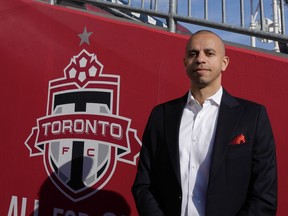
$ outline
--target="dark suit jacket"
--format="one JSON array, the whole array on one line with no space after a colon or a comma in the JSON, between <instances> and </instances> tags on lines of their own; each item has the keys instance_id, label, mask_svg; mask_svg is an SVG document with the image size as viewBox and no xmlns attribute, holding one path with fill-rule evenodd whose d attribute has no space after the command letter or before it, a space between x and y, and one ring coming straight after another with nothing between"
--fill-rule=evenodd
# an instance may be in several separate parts
<instances>
[{"instance_id":1,"label":"dark suit jacket","mask_svg":"<svg viewBox=\"0 0 288 216\"><path fill-rule=\"evenodd\" d=\"M261 105L231 96L224 90L220 107L212 155L206 205L206 216L233 216L237 215L254 216L271 216L276 214L277 202L277 175L276 166L275 145L271 127L265 108ZM145 216L167 215L176 216L180 215L182 195L180 173L179 150L178 140L180 123L183 110L187 100L187 94L182 97L157 106L152 111L143 135L142 145L136 178L132 190L139 214ZM244 134L246 140L245 144L232 145L231 141L240 134Z\"/></svg>"}]
</instances>

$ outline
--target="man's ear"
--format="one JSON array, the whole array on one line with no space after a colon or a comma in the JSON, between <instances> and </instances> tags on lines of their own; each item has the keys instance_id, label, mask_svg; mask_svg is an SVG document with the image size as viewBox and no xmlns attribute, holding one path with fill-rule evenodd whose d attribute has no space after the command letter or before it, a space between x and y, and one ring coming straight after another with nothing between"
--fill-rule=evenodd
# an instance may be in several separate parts
<instances>
[{"instance_id":1,"label":"man's ear","mask_svg":"<svg viewBox=\"0 0 288 216\"><path fill-rule=\"evenodd\" d=\"M184 56L183 61L183 63L186 68L186 60Z\"/></svg>"},{"instance_id":2,"label":"man's ear","mask_svg":"<svg viewBox=\"0 0 288 216\"><path fill-rule=\"evenodd\" d=\"M224 56L223 58L222 65L222 71L225 71L227 67L229 64L229 57L228 56Z\"/></svg>"}]
</instances>

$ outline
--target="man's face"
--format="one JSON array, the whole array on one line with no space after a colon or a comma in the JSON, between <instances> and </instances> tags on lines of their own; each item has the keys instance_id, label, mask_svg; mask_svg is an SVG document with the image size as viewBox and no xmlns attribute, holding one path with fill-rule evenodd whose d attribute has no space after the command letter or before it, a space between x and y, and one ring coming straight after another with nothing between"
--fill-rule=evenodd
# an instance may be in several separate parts
<instances>
[{"instance_id":1,"label":"man's face","mask_svg":"<svg viewBox=\"0 0 288 216\"><path fill-rule=\"evenodd\" d=\"M193 36L188 43L186 49L185 53L184 64L186 68L186 72L191 81L191 83L194 87L195 85L199 88L203 88L207 86L217 88L221 85L221 77L222 71L225 71L229 61L228 57L225 56L225 50L223 42L215 35L210 33L200 33Z\"/></svg>"}]
</instances>

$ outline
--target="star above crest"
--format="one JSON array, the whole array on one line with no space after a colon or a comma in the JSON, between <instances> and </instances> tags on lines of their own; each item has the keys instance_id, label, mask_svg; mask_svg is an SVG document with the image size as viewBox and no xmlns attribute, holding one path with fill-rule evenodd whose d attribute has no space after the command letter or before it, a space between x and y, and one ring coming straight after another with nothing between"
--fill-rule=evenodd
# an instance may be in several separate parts
<instances>
[{"instance_id":1,"label":"star above crest","mask_svg":"<svg viewBox=\"0 0 288 216\"><path fill-rule=\"evenodd\" d=\"M94 33L92 32L87 32L87 30L86 25L83 32L83 33L77 35L80 37L81 40L80 43L79 47L80 46L84 43L88 43L86 44L90 45L89 37L92 36L90 35Z\"/></svg>"}]
</instances>

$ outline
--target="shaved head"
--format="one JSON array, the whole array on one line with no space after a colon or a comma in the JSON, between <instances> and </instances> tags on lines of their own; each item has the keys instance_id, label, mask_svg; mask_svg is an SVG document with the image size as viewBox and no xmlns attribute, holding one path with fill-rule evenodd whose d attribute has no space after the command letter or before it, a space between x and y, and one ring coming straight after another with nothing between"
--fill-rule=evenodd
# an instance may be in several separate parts
<instances>
[{"instance_id":1,"label":"shaved head","mask_svg":"<svg viewBox=\"0 0 288 216\"><path fill-rule=\"evenodd\" d=\"M225 54L225 46L224 42L220 36L213 32L208 30L200 30L198 31L191 35L191 36L187 42L185 49L185 55L187 52L187 48L188 50L189 45L195 36L203 34L210 34L215 36L215 38L219 40L219 43L220 47L219 47L223 53L224 56Z\"/></svg>"}]
</instances>

